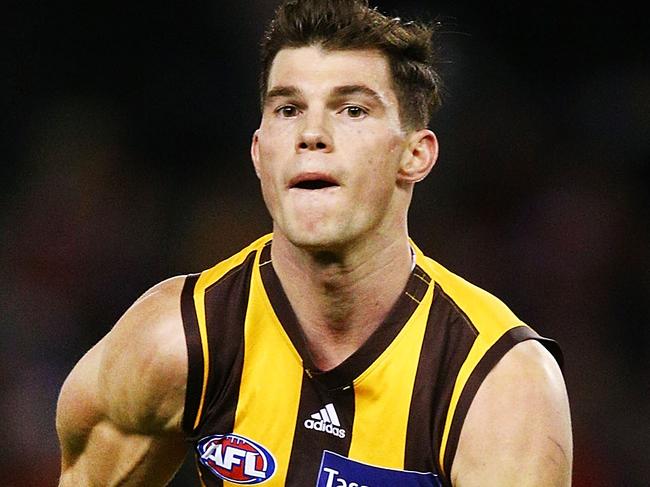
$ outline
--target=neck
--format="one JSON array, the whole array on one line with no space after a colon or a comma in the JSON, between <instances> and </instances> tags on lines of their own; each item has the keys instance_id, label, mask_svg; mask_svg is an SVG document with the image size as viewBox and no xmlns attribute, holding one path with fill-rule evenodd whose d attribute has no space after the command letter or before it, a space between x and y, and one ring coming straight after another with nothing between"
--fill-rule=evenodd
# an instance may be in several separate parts
<instances>
[{"instance_id":1,"label":"neck","mask_svg":"<svg viewBox=\"0 0 650 487\"><path fill-rule=\"evenodd\" d=\"M302 249L293 245L281 234L276 234L272 246L273 265L299 321L316 365L322 370L328 370L339 364L358 349L383 321L402 292L411 272L411 253L406 234L394 239L381 238L345 249L329 250Z\"/></svg>"}]
</instances>

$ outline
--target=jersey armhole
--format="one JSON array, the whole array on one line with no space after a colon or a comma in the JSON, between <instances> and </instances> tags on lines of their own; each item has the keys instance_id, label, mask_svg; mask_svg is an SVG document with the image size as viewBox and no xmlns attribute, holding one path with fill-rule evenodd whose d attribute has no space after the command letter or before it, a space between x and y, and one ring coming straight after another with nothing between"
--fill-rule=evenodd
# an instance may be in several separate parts
<instances>
[{"instance_id":1,"label":"jersey armhole","mask_svg":"<svg viewBox=\"0 0 650 487\"><path fill-rule=\"evenodd\" d=\"M527 340L535 340L541 343L553 356L562 369L564 363L563 354L557 342L539 335L530 327L523 325L511 329L498 339L479 361L469 377L461 393L452 419L444 455L444 461L442 471L446 473L446 478L450 475L458 444L463 423L480 386L489 373L504 355L517 344Z\"/></svg>"},{"instance_id":2,"label":"jersey armhole","mask_svg":"<svg viewBox=\"0 0 650 487\"><path fill-rule=\"evenodd\" d=\"M188 371L186 385L186 393L182 424L182 428L186 435L190 435L193 431L201 397L204 371L204 361L201 338L194 300L194 290L200 274L190 274L186 278L181 295L181 311L188 358Z\"/></svg>"}]
</instances>

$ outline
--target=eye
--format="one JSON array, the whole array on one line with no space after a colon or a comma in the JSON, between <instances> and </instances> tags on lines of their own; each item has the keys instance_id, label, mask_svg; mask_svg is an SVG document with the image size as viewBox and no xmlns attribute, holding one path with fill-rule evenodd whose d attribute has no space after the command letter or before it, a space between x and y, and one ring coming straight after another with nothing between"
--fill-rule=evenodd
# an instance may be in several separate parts
<instances>
[{"instance_id":1,"label":"eye","mask_svg":"<svg viewBox=\"0 0 650 487\"><path fill-rule=\"evenodd\" d=\"M351 106L346 106L343 110L343 112L345 112L349 118L361 118L368 114L368 112L364 109L358 106L354 105L349 105Z\"/></svg>"},{"instance_id":2,"label":"eye","mask_svg":"<svg viewBox=\"0 0 650 487\"><path fill-rule=\"evenodd\" d=\"M285 118L292 118L297 116L299 112L297 107L293 105L285 105L276 109L275 112Z\"/></svg>"}]
</instances>

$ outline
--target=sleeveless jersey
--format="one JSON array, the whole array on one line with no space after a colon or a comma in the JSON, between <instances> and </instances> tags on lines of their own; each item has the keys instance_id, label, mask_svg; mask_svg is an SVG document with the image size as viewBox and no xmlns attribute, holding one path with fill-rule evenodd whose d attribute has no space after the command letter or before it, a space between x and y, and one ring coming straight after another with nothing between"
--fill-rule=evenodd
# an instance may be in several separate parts
<instances>
[{"instance_id":1,"label":"sleeveless jersey","mask_svg":"<svg viewBox=\"0 0 650 487\"><path fill-rule=\"evenodd\" d=\"M266 235L232 257L199 274L188 276L180 299L189 359L189 367L183 427L193 447L202 484L209 487L260 484L267 486L324 487L450 486L449 476L464 419L480 385L495 364L516 344L531 338L542 342L561 363L561 352L554 341L543 338L517 318L501 301L457 276L426 256L412 243L416 262L405 288L383 323L357 351L334 369L322 372L314 365L299 324L271 263L271 235Z\"/></svg>"}]
</instances>

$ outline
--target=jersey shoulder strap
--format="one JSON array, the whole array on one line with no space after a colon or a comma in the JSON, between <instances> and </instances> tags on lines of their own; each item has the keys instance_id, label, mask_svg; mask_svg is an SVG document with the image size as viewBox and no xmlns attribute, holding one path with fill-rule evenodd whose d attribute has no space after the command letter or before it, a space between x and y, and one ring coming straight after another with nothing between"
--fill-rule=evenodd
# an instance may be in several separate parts
<instances>
[{"instance_id":1,"label":"jersey shoulder strap","mask_svg":"<svg viewBox=\"0 0 650 487\"><path fill-rule=\"evenodd\" d=\"M251 272L255 255L271 241L271 235L265 235L231 257L200 273L187 275L181 295L181 310L188 355L188 370L187 387L182 426L188 437L197 429L210 406L209 402L218 398L231 372L243 339L243 327L249 294Z\"/></svg>"}]
</instances>

